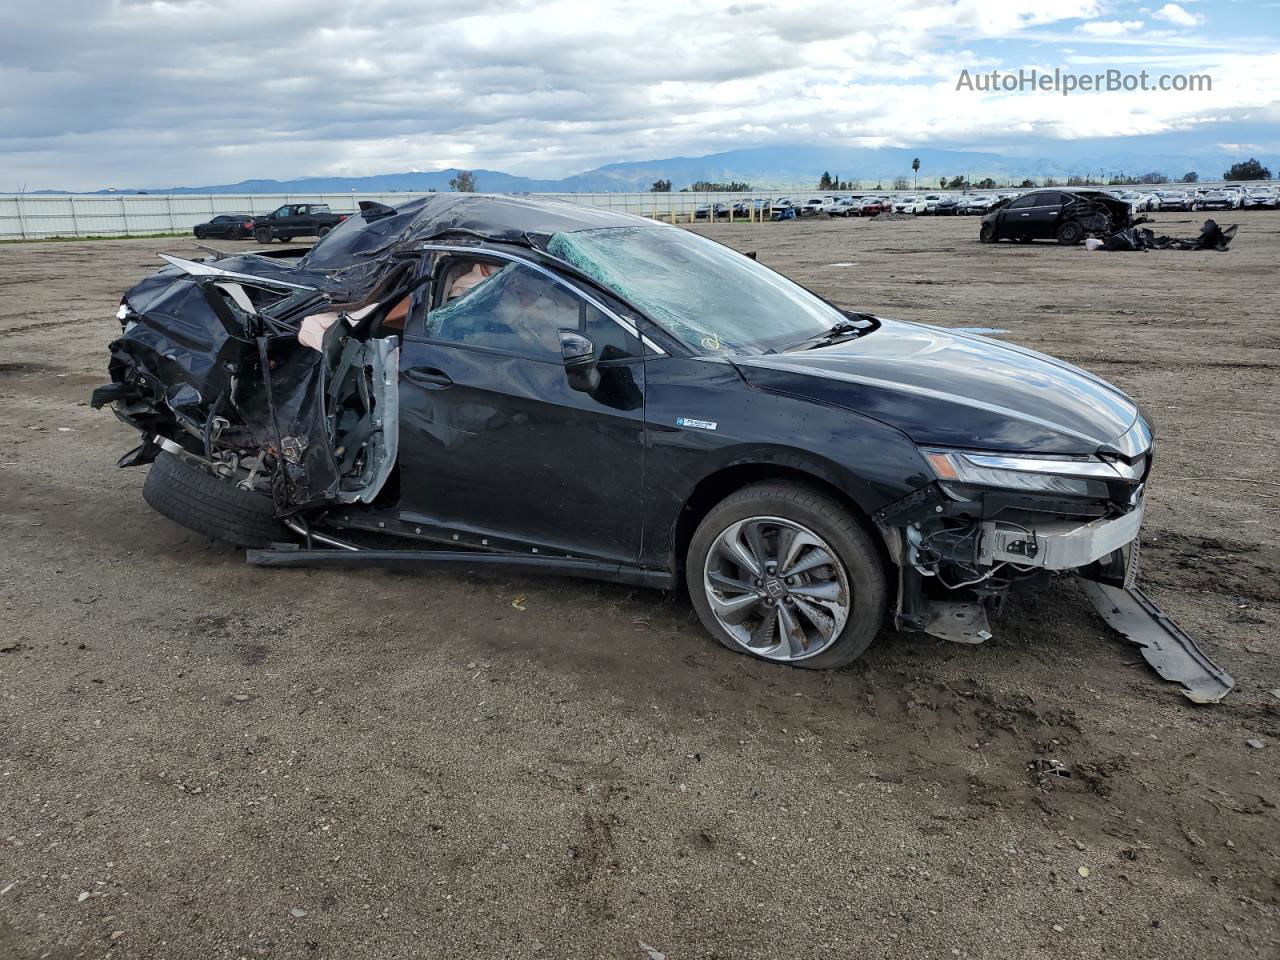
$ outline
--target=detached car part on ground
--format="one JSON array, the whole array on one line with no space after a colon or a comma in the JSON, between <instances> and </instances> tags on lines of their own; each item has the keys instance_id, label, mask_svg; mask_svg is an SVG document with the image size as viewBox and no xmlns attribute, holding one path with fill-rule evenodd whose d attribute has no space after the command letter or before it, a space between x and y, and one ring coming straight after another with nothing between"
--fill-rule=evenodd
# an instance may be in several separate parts
<instances>
[{"instance_id":1,"label":"detached car part on ground","mask_svg":"<svg viewBox=\"0 0 1280 960\"><path fill-rule=\"evenodd\" d=\"M1164 235L1157 236L1149 229L1141 227L1129 227L1103 238L1088 238L1085 245L1089 250L1118 251L1140 251L1169 249L1186 250L1209 250L1225 252L1229 249L1237 231L1237 224L1223 228L1211 219L1205 221L1198 236L1193 238L1177 238Z\"/></svg>"},{"instance_id":2,"label":"detached car part on ground","mask_svg":"<svg viewBox=\"0 0 1280 960\"><path fill-rule=\"evenodd\" d=\"M188 261L177 259L126 293L118 313L124 332L111 346L110 381L92 397L143 434L121 465L152 464L143 495L162 513L200 533L250 547L249 560L262 565L443 564L586 576L671 590L683 581L706 628L730 649L803 667L836 667L859 657L886 621L964 643L981 643L1010 588L1069 570L1095 582L1094 601L1198 700L1217 700L1232 682L1131 590L1152 447L1148 424L1133 401L1099 378L1049 357L975 336L841 310L749 258L693 232L610 211L520 198L439 195L392 208L371 203L310 250ZM317 350L299 343L299 328L325 329ZM488 276L456 298L458 278Z\"/></svg>"},{"instance_id":3,"label":"detached car part on ground","mask_svg":"<svg viewBox=\"0 0 1280 960\"><path fill-rule=\"evenodd\" d=\"M983 217L979 237L982 242L996 242L1002 240L1029 242L1039 239L1052 239L1063 245L1077 245L1087 238L1105 236L1137 224L1133 218L1131 205L1103 191L1040 190L1027 193L998 204Z\"/></svg>"}]
</instances>

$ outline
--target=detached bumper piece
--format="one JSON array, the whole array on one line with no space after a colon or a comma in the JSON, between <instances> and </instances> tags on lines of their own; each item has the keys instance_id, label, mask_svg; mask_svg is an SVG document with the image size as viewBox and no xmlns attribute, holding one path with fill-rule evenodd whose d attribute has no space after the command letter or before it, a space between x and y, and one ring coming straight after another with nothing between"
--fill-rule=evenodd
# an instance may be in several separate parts
<instances>
[{"instance_id":1,"label":"detached bumper piece","mask_svg":"<svg viewBox=\"0 0 1280 960\"><path fill-rule=\"evenodd\" d=\"M1211 661L1191 637L1180 628L1148 597L1139 588L1122 589L1094 581L1080 579L1085 594L1109 626L1138 646L1143 657L1162 678L1182 685L1186 698L1196 703L1218 703L1233 689L1234 679Z\"/></svg>"}]
</instances>

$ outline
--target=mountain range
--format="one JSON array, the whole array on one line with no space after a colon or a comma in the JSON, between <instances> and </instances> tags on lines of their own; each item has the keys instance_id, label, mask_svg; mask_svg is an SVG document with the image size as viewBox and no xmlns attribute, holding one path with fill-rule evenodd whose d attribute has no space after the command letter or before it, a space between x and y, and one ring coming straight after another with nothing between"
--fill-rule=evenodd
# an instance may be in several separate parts
<instances>
[{"instance_id":1,"label":"mountain range","mask_svg":"<svg viewBox=\"0 0 1280 960\"><path fill-rule=\"evenodd\" d=\"M1247 157L1229 154L1216 145L1197 143L1175 137L1145 138L1142 145L1124 140L1064 141L994 152L929 148L867 148L832 146L775 146L738 149L696 157L682 157L613 163L560 179L538 179L485 169L472 170L478 192L645 192L658 179L671 180L675 190L699 181L750 183L756 189L788 189L815 186L822 171L871 188L899 176L912 177L912 160L919 158L921 184L961 175L971 178L1067 177L1073 174L1140 174L1156 170L1176 179L1188 171L1200 170L1202 179L1215 179L1233 162ZM411 172L352 177L322 176L283 180L255 179L226 184L98 190L93 193L254 194L447 191L459 168L427 172ZM43 190L37 193L68 193L73 191Z\"/></svg>"}]
</instances>

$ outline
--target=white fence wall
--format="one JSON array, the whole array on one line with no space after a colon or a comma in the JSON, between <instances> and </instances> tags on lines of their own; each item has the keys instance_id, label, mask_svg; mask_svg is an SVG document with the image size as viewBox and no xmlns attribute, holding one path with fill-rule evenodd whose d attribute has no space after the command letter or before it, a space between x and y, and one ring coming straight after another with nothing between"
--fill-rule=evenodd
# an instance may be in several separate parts
<instances>
[{"instance_id":1,"label":"white fence wall","mask_svg":"<svg viewBox=\"0 0 1280 960\"><path fill-rule=\"evenodd\" d=\"M0 239L35 239L48 237L121 236L188 232L197 224L223 213L265 214L286 203L326 203L337 213L354 213L362 199L398 205L425 194L400 192L393 193L197 195L133 194L84 195L0 194ZM766 194L728 193L593 193L537 194L541 196L668 219L672 215L687 218L698 205L754 197L766 198Z\"/></svg>"},{"instance_id":2,"label":"white fence wall","mask_svg":"<svg viewBox=\"0 0 1280 960\"><path fill-rule=\"evenodd\" d=\"M189 232L193 226L223 213L265 214L288 202L328 203L336 213L356 212L360 200L372 200L395 206L425 194L397 192L393 193L197 195L135 194L80 195L0 194L0 239L35 239L51 237L128 236ZM799 202L821 194L815 191L777 191L742 193L569 193L533 195L554 198L669 220L674 216L686 221L697 206L711 202L733 202L741 199L790 197ZM1189 186L1171 183L1148 189L1177 189ZM901 194L934 192L928 187L914 191L896 191ZM1215 184L1201 183L1194 186L1204 188ZM874 191L892 196L895 191ZM869 193L865 188L851 192Z\"/></svg>"}]
</instances>

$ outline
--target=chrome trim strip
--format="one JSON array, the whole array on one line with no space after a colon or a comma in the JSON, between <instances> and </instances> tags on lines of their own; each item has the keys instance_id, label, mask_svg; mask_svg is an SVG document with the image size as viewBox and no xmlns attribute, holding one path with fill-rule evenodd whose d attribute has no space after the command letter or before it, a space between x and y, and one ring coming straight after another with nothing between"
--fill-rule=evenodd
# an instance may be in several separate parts
<instances>
[{"instance_id":1,"label":"chrome trim strip","mask_svg":"<svg viewBox=\"0 0 1280 960\"><path fill-rule=\"evenodd\" d=\"M571 291L612 319L631 335L641 340L645 347L660 355L665 355L665 351L648 337L640 333L635 325L621 317L596 298L538 263L511 253L483 247L435 244L424 244L421 249L447 252L488 255L524 265L545 276Z\"/></svg>"},{"instance_id":2,"label":"chrome trim strip","mask_svg":"<svg viewBox=\"0 0 1280 960\"><path fill-rule=\"evenodd\" d=\"M1137 480L1139 468L1131 465L1100 460L1041 459L993 454L982 454L965 451L953 451L975 466L1004 470L1055 475L1093 477L1104 479L1122 479Z\"/></svg>"}]
</instances>

